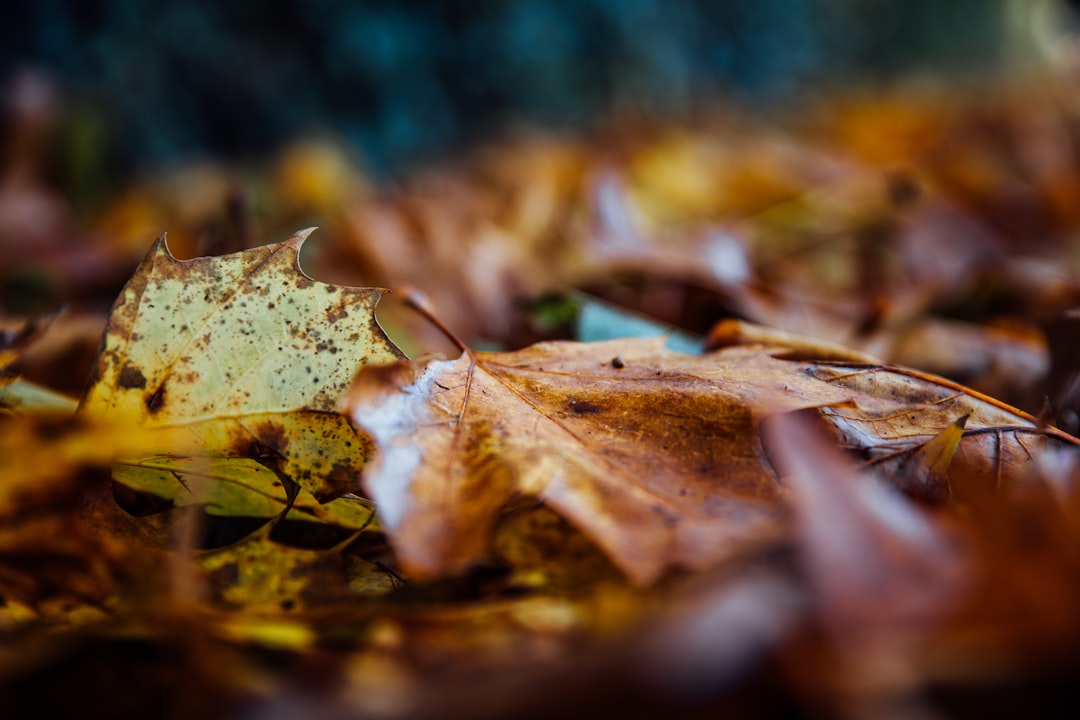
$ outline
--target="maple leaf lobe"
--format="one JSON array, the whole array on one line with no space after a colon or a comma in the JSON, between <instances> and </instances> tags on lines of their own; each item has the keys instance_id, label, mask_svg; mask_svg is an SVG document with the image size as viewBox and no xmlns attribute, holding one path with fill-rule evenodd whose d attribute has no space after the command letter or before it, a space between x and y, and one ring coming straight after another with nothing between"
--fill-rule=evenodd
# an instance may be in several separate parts
<instances>
[{"instance_id":1,"label":"maple leaf lobe","mask_svg":"<svg viewBox=\"0 0 1080 720\"><path fill-rule=\"evenodd\" d=\"M224 256L177 260L170 254L164 235L157 240L115 302L81 411L145 426L175 430L173 453L267 458L278 471L297 479L321 499L355 490L369 446L334 408L360 364L399 359L402 354L390 343L374 318L374 308L383 290L329 286L306 277L298 262L300 248L310 229L275 245L262 246ZM346 482L344 468L352 467L352 479Z\"/></svg>"}]
</instances>

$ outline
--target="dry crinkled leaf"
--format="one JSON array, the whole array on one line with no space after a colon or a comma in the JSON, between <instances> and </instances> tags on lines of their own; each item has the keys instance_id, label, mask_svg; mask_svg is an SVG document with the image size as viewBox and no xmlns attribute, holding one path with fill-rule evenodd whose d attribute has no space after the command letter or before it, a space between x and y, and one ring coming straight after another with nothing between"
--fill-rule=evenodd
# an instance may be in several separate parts
<instances>
[{"instance_id":1,"label":"dry crinkled leaf","mask_svg":"<svg viewBox=\"0 0 1080 720\"><path fill-rule=\"evenodd\" d=\"M493 522L505 504L517 494L537 495L602 547L623 571L640 583L651 583L670 566L704 568L726 555L732 538L766 529L781 490L763 456L755 425L767 413L847 400L853 393L833 389L758 350L733 349L719 356L688 356L664 349L664 338L583 344L546 342L509 354L466 353L456 360L405 361L362 369L344 404L353 420L376 439L381 454L364 481L406 570L420 577L464 569L484 551Z\"/></svg>"},{"instance_id":2,"label":"dry crinkled leaf","mask_svg":"<svg viewBox=\"0 0 1080 720\"><path fill-rule=\"evenodd\" d=\"M893 460L926 465L918 479L924 484L941 476L940 451L950 450L965 473L973 467L993 477L1016 479L1042 451L1041 445L1076 446L1078 441L1007 406L943 380L896 368L780 360L763 347L735 347L704 356L688 356L667 351L662 338L585 344L543 343L508 354L466 353L456 360L405 361L362 369L342 406L375 439L381 453L364 481L407 572L423 577L462 570L484 553L493 521L508 501L520 494L538 496L599 545L618 567L639 583L650 583L671 567L704 568L732 552L732 542L765 530L784 492L762 450L757 423L773 413L817 406L850 448L876 458L871 465ZM967 428L951 448L937 448L933 438L967 414Z\"/></svg>"},{"instance_id":3,"label":"dry crinkled leaf","mask_svg":"<svg viewBox=\"0 0 1080 720\"><path fill-rule=\"evenodd\" d=\"M929 495L952 496L947 476L957 474L982 479L994 489L1008 482L1021 480L1032 471L1032 462L1049 450L1080 447L1079 440L999 401L943 379L901 367L837 364L814 364L808 372L833 386L859 391L857 405L822 408L822 412L833 427L842 446L860 455L885 477L911 491ZM945 475L923 448L930 443L929 454L951 453L946 464L950 472ZM965 417L956 447L946 447L952 440L946 431L954 427ZM921 471L913 471L911 461L924 466Z\"/></svg>"},{"instance_id":4,"label":"dry crinkled leaf","mask_svg":"<svg viewBox=\"0 0 1080 720\"><path fill-rule=\"evenodd\" d=\"M170 255L163 237L157 241L115 303L92 381L80 408L83 413L149 427L180 430L160 454L255 457L323 500L354 490L369 448L368 441L332 410L359 365L401 358L379 327L372 314L382 290L345 287L315 282L298 268L298 252L310 229L281 243L214 258L179 261Z\"/></svg>"}]
</instances>

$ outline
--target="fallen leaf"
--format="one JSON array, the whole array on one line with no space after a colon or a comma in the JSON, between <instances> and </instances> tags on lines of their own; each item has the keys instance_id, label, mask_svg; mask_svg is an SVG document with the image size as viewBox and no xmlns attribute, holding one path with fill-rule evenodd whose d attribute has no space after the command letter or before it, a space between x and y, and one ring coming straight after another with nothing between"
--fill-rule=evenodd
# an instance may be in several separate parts
<instances>
[{"instance_id":1,"label":"fallen leaf","mask_svg":"<svg viewBox=\"0 0 1080 720\"><path fill-rule=\"evenodd\" d=\"M664 338L590 343L543 343L510 354L466 353L456 360L404 361L362 369L343 403L351 418L377 441L380 452L364 481L406 571L419 577L463 570L484 551L493 522L507 502L519 494L538 496L599 545L624 572L642 584L650 583L671 566L701 568L726 555L732 538L765 531L782 491L761 452L755 424L767 413L847 400L852 393L835 390L759 350L737 348L712 356L686 356L664 349Z\"/></svg>"},{"instance_id":2,"label":"fallen leaf","mask_svg":"<svg viewBox=\"0 0 1080 720\"><path fill-rule=\"evenodd\" d=\"M918 494L946 498L952 495L947 479L954 474L978 479L996 489L1008 483L1021 482L1031 472L1034 460L1049 451L1065 449L1075 452L1080 445L1080 440L1004 403L947 380L910 369L890 366L820 363L807 368L810 374L834 386L858 391L858 401L855 405L823 407L821 412L834 429L840 445L864 460L864 467L872 467L884 477ZM913 456L919 455L924 471L912 473L910 466ZM949 452L948 473L940 473L940 455ZM958 438L949 437L948 429L961 430Z\"/></svg>"},{"instance_id":3,"label":"fallen leaf","mask_svg":"<svg viewBox=\"0 0 1080 720\"><path fill-rule=\"evenodd\" d=\"M370 443L333 410L359 365L401 358L372 315L382 290L344 287L315 282L298 268L299 248L311 230L306 230L281 243L219 257L179 261L170 256L164 237L158 240L115 302L91 384L79 408L83 414L146 427L172 429L170 444L160 448L159 454L252 457L325 500L355 490Z\"/></svg>"},{"instance_id":4,"label":"fallen leaf","mask_svg":"<svg viewBox=\"0 0 1080 720\"><path fill-rule=\"evenodd\" d=\"M649 584L671 567L702 569L730 554L733 542L766 531L784 492L762 450L758 422L776 412L815 407L835 429L846 448L864 456L889 478L889 463L906 463L928 442L936 456L925 460L935 479L944 448L934 449L933 438L963 415L969 416L967 428L951 450L964 473L976 468L1000 480L1020 478L1044 448L1025 439L1039 439L1049 446L1076 446L1079 441L1003 404L946 381L898 368L779 359L786 349L740 346L697 357L666 351L663 338L586 343L544 343L506 354L465 352L456 360L405 361L363 368L343 402L344 411L377 442L380 452L364 481L406 572L421 578L462 571L485 552L493 522L508 502L519 495L539 497L600 546L619 568L638 583Z\"/></svg>"},{"instance_id":5,"label":"fallen leaf","mask_svg":"<svg viewBox=\"0 0 1080 720\"><path fill-rule=\"evenodd\" d=\"M796 356L821 360L836 360L870 364L875 364L879 360L857 350L834 343L803 335L727 318L714 326L706 340L706 349L713 350L736 345L757 344L781 346L785 348L785 356Z\"/></svg>"}]
</instances>

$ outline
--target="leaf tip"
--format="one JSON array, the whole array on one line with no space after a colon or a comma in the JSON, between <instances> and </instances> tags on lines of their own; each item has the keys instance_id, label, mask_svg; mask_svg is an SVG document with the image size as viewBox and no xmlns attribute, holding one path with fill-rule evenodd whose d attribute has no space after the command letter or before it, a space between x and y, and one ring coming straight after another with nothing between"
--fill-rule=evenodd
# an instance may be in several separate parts
<instances>
[{"instance_id":1,"label":"leaf tip","mask_svg":"<svg viewBox=\"0 0 1080 720\"><path fill-rule=\"evenodd\" d=\"M171 252L168 246L167 237L167 232L162 232L154 242L148 252L147 257L149 259L156 257L163 257L175 261L175 257Z\"/></svg>"},{"instance_id":2,"label":"leaf tip","mask_svg":"<svg viewBox=\"0 0 1080 720\"><path fill-rule=\"evenodd\" d=\"M319 228L317 226L313 226L297 231L284 242L294 247L298 251L308 237Z\"/></svg>"}]
</instances>

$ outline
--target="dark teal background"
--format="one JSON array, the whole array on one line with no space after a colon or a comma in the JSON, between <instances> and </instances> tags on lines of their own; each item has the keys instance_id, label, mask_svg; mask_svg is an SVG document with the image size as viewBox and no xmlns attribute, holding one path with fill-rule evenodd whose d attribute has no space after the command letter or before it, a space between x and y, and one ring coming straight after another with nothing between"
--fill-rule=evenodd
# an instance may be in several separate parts
<instances>
[{"instance_id":1,"label":"dark teal background","mask_svg":"<svg viewBox=\"0 0 1080 720\"><path fill-rule=\"evenodd\" d=\"M119 172L198 156L239 157L258 155L297 135L326 131L345 140L375 171L389 171L462 147L503 127L523 122L578 127L620 110L681 116L708 100L723 97L758 106L790 102L851 81L887 82L906 73L986 73L1000 63L1006 0L772 0L695 2L663 0L443 0L435 2L316 0L274 2L202 0L93 0L82 2L19 0L0 23L0 62L7 79L19 68L35 67L54 79L77 116L98 122L110 167Z\"/></svg>"}]
</instances>

